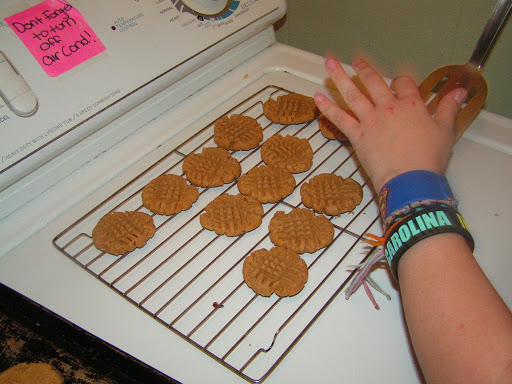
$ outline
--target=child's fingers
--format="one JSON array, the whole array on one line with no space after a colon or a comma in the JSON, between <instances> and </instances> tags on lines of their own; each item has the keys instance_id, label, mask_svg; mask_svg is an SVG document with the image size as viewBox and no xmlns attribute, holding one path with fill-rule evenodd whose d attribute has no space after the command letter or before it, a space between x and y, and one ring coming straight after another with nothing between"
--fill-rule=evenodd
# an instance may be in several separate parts
<instances>
[{"instance_id":1,"label":"child's fingers","mask_svg":"<svg viewBox=\"0 0 512 384\"><path fill-rule=\"evenodd\" d=\"M370 100L365 96L343 69L338 60L330 58L332 59L327 59L325 65L326 69L341 95L344 99L350 109L358 116L363 116L369 113L374 107Z\"/></svg>"},{"instance_id":2,"label":"child's fingers","mask_svg":"<svg viewBox=\"0 0 512 384\"><path fill-rule=\"evenodd\" d=\"M359 123L355 118L328 99L324 94L317 93L314 98L316 104L320 111L347 136L349 140L355 138L358 129Z\"/></svg>"}]
</instances>

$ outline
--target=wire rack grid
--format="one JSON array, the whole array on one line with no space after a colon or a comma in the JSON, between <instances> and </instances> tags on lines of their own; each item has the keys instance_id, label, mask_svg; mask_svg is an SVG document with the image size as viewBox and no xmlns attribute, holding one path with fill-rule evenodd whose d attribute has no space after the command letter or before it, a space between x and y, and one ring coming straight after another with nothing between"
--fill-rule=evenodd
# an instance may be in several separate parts
<instances>
[{"instance_id":1,"label":"wire rack grid","mask_svg":"<svg viewBox=\"0 0 512 384\"><path fill-rule=\"evenodd\" d=\"M347 267L351 264L358 264L375 250L360 240L367 231L380 235L379 215L374 193L350 145L326 139L319 131L317 120L306 124L285 126L271 123L263 114L263 103L270 97L275 97L292 92L281 87L266 86L224 114L229 115L235 113L254 117L262 125L265 140L275 134L290 135L308 139L314 151L313 167L308 171L295 175L297 187L291 195L276 204L264 204L263 224L255 230L237 237L218 235L201 227L199 217L208 203L223 193L238 194L236 182L215 188L200 188L199 200L188 210L172 216L155 215L143 207L140 193L150 180L162 174L171 173L183 176L181 166L186 155L214 145L213 136L215 119L147 169L56 236L52 243L59 251L129 302L224 366L249 382L262 382L270 375L330 304L346 286L353 274ZM331 245L312 254L301 255L308 267L308 283L299 294L290 298L262 297L254 293L243 281L242 267L245 257L255 250L273 246L268 237L268 225L275 212L286 211L301 206L300 185L319 173L331 173L355 179L363 186L363 202L352 212L329 218L335 227L335 238ZM142 211L152 215L156 228L155 236L142 248L118 257L98 251L92 243L91 232L100 217L111 211ZM249 151L238 151L231 153L241 164L243 174L262 163L259 147Z\"/></svg>"}]
</instances>

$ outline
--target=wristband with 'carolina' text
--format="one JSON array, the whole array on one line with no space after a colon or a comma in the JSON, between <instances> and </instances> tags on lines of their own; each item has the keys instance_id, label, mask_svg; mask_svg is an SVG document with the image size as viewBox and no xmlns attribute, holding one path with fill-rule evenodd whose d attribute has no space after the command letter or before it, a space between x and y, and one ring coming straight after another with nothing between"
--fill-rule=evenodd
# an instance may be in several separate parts
<instances>
[{"instance_id":1,"label":"wristband with 'carolina' text","mask_svg":"<svg viewBox=\"0 0 512 384\"><path fill-rule=\"evenodd\" d=\"M454 208L450 206L442 204L433 204L404 217L392 225L387 231L384 246L384 253L394 277L398 282L398 276L397 272L399 260L408 249L418 242L433 235L443 233L457 233L462 235L467 241L472 251L474 248L474 241L462 215Z\"/></svg>"}]
</instances>

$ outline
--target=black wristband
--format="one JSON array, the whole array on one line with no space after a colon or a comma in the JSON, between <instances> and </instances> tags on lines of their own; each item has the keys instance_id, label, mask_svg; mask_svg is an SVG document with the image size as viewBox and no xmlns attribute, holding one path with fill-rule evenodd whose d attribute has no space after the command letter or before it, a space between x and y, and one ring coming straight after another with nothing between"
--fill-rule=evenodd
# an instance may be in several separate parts
<instances>
[{"instance_id":1,"label":"black wristband","mask_svg":"<svg viewBox=\"0 0 512 384\"><path fill-rule=\"evenodd\" d=\"M473 251L474 247L474 241L470 232L463 218L457 210L452 207L442 204L434 204L417 211L405 217L390 227L385 239L384 248L385 256L390 266L391 272L398 282L398 276L397 272L399 260L403 255L411 246L420 241L435 234L446 233L456 233L460 234L467 240L468 244Z\"/></svg>"}]
</instances>

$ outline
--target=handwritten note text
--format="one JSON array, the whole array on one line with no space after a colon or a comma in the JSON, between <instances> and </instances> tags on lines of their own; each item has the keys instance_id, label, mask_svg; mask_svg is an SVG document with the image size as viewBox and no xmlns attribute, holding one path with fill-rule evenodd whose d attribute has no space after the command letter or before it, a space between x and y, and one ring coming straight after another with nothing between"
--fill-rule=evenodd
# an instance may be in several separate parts
<instances>
[{"instance_id":1,"label":"handwritten note text","mask_svg":"<svg viewBox=\"0 0 512 384\"><path fill-rule=\"evenodd\" d=\"M35 6L5 19L8 24L25 45L49 76L57 76L101 53L106 49L79 11L66 1L47 0Z\"/></svg>"}]
</instances>

